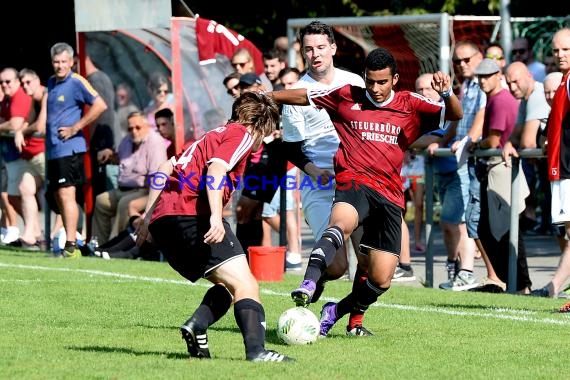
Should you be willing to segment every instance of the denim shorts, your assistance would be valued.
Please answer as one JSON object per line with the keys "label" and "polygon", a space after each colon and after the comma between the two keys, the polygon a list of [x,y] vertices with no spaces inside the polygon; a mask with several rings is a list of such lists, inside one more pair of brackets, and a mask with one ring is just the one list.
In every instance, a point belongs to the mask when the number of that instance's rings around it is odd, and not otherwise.
{"label": "denim shorts", "polygon": [[442,207],[440,218],[440,221],[455,225],[465,222],[465,205],[461,185],[461,180],[457,172],[455,171],[448,173],[437,173],[435,178]]}
{"label": "denim shorts", "polygon": [[469,193],[469,199],[466,210],[466,218],[468,237],[475,239],[479,239],[477,230],[480,218],[480,183],[475,174],[475,168],[474,163],[469,162],[468,167]]}

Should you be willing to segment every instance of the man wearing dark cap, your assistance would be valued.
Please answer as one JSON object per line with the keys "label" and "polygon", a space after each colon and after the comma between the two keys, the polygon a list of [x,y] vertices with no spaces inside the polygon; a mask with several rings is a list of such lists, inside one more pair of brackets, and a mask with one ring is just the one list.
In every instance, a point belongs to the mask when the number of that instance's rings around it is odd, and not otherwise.
{"label": "man wearing dark cap", "polygon": [[246,73],[241,76],[239,80],[239,87],[242,93],[245,91],[252,91],[260,89],[261,86],[263,86],[262,82],[260,78],[260,77],[253,73]]}
{"label": "man wearing dark cap", "polygon": [[[511,168],[506,166],[501,157],[491,157],[483,165],[484,170],[479,170],[481,208],[480,221],[477,231],[481,242],[496,273],[500,280],[506,283],[508,279],[509,237],[510,217],[510,194]],[[517,119],[519,103],[510,92],[501,86],[501,71],[496,61],[485,57],[479,64],[475,70],[481,88],[487,96],[483,126],[482,139],[473,145],[471,149],[501,149],[509,139],[514,129]],[[517,277],[516,291],[525,294],[530,292],[531,285],[523,240],[519,238],[518,244]],[[519,214],[524,210],[525,203],[524,199],[528,196],[529,190],[521,168],[517,177],[520,182]]]}

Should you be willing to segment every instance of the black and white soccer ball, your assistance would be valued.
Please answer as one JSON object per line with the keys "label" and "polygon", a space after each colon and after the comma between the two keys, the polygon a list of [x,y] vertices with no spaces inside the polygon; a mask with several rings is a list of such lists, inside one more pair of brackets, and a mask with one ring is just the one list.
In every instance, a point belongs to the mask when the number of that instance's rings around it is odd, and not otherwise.
{"label": "black and white soccer ball", "polygon": [[278,322],[277,335],[285,344],[292,345],[304,345],[314,343],[318,337],[320,329],[320,322],[316,315],[308,309],[303,307],[293,307],[283,312],[279,318]]}

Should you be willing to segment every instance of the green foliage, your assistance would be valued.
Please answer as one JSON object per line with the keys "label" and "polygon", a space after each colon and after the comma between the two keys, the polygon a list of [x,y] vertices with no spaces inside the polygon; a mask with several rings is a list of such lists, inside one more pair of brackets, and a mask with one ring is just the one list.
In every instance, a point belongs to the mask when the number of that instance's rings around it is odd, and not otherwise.
{"label": "green foliage", "polygon": [[[570,322],[569,316],[553,312],[562,301],[521,296],[454,292],[395,285],[366,313],[365,324],[376,336],[365,338],[349,338],[345,334],[346,317],[334,326],[328,337],[308,346],[287,346],[280,343],[276,333],[277,319],[284,310],[293,306],[288,293],[302,280],[300,275],[286,275],[283,282],[259,284],[267,319],[267,347],[297,358],[293,364],[254,364],[245,361],[242,338],[231,311],[208,330],[212,360],[189,360],[178,328],[199,303],[209,284],[203,280],[194,285],[185,281],[165,263],[85,258],[74,261],[47,258],[41,254],[2,251],[0,255],[1,284],[0,321],[0,379],[228,379],[232,378],[265,379],[365,378],[376,379],[544,379],[561,378],[567,370],[566,354],[570,351],[570,343],[566,337]],[[352,284],[342,281],[329,282],[322,301],[309,308],[317,314],[325,301],[341,299],[349,290]]]}

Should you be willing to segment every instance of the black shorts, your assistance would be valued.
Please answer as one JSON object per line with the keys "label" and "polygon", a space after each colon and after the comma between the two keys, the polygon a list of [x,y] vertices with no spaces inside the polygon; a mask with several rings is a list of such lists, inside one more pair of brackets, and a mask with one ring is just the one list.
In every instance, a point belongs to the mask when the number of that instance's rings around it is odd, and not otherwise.
{"label": "black shorts", "polygon": [[78,153],[70,156],[48,160],[47,163],[47,175],[48,189],[54,190],[65,187],[72,186],[82,186],[85,182],[84,153]]}
{"label": "black shorts", "polygon": [[359,222],[363,229],[363,233],[359,248],[363,254],[367,254],[370,249],[385,251],[393,254],[399,257],[401,250],[401,243],[402,233],[401,229],[402,217],[402,209],[388,201],[376,191],[367,186],[353,184],[349,188],[335,191],[335,197],[333,205],[340,202],[344,202],[352,205],[357,210]]}
{"label": "black shorts", "polygon": [[204,236],[210,227],[210,216],[164,216],[152,222],[149,228],[152,238],[172,268],[190,281],[195,282],[202,277],[208,277],[209,273],[225,263],[239,256],[245,255],[241,245],[232,231],[228,223],[224,220],[225,234],[223,242],[212,245],[204,243]]}
{"label": "black shorts", "polygon": [[57,214],[61,214],[55,196],[55,192],[60,188],[71,186],[75,186],[76,190],[75,194],[76,202],[82,208],[85,202],[83,186],[85,182],[84,154],[80,153],[61,158],[49,160],[47,162],[47,175],[48,181],[45,196],[46,202],[50,210]]}

